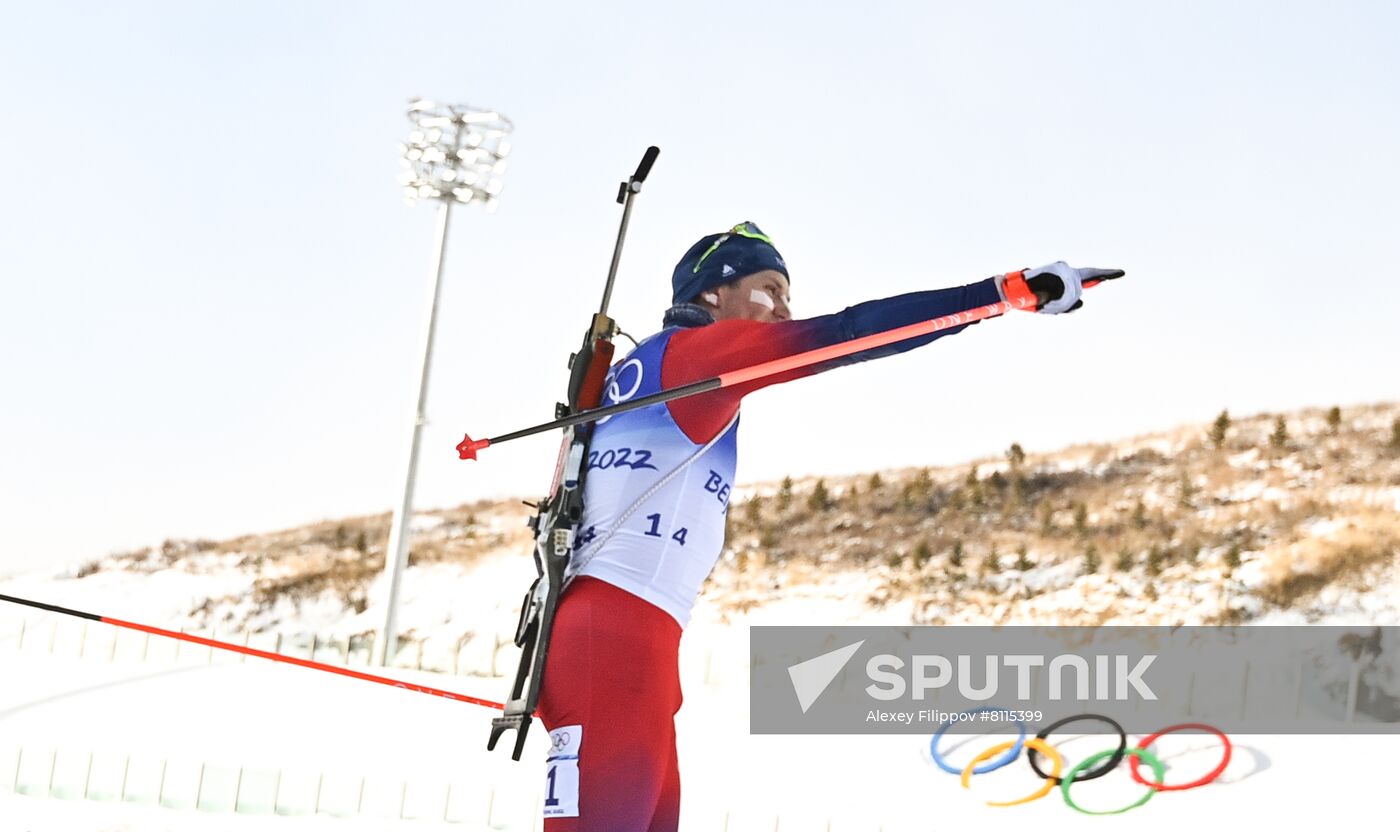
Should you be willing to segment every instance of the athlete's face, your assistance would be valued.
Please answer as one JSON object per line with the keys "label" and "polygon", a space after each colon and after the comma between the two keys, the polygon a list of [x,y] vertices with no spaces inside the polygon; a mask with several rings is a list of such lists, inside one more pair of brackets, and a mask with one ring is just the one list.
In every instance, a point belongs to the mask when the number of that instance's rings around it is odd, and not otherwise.
{"label": "athlete's face", "polygon": [[716,298],[710,303],[714,308],[714,315],[717,320],[738,319],[767,322],[791,320],[789,304],[788,280],[782,273],[775,270],[766,270],[745,277],[730,285],[720,286],[709,293]]}

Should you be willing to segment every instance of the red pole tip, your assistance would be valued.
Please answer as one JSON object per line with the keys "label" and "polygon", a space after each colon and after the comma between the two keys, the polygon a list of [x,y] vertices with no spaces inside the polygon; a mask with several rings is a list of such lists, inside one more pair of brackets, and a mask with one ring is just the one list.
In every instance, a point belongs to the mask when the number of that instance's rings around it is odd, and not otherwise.
{"label": "red pole tip", "polygon": [[491,444],[489,439],[473,440],[469,435],[465,435],[463,441],[455,447],[459,453],[459,458],[463,460],[475,460],[477,457],[477,451],[487,447]]}

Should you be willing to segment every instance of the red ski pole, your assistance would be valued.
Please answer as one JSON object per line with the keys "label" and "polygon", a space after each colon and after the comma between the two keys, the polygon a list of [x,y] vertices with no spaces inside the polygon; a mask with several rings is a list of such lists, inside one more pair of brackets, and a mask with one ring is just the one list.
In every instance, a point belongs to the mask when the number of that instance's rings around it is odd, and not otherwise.
{"label": "red ski pole", "polygon": [[[461,459],[476,459],[477,451],[493,445],[544,432],[598,420],[612,415],[776,375],[867,350],[1000,316],[1012,310],[1031,308],[1036,304],[1035,296],[1024,296],[1017,300],[1003,301],[920,322],[734,370],[713,377],[616,404],[587,410],[548,422],[487,439],[474,440],[468,434],[457,447]],[[1085,288],[1098,285],[1101,281],[1092,280],[1082,283]]]}
{"label": "red ski pole", "polygon": [[21,605],[187,642],[336,674],[457,701],[503,710],[504,704],[418,684],[283,655],[248,647],[107,617],[7,595],[0,594],[0,600]]}

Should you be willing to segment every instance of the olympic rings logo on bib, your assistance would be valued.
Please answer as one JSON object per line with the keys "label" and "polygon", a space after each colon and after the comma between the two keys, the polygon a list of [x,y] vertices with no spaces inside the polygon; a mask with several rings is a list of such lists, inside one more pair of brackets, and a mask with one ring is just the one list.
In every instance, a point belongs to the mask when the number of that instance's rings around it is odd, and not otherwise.
{"label": "olympic rings logo on bib", "polygon": [[[631,399],[639,390],[643,380],[644,370],[642,362],[636,358],[631,358],[619,365],[616,370],[611,373],[608,383],[607,394],[612,403],[620,403]],[[619,384],[619,380],[630,367],[635,367],[636,373],[627,392],[622,394]],[[597,420],[597,424],[600,425],[610,420],[613,416],[608,416]]]}
{"label": "olympic rings logo on bib", "polygon": [[[1058,786],[1066,805],[1084,814],[1119,814],[1141,806],[1159,792],[1182,791],[1200,787],[1216,781],[1229,765],[1232,755],[1232,745],[1227,735],[1219,729],[1203,723],[1185,723],[1168,726],[1145,737],[1130,749],[1127,743],[1127,734],[1119,723],[1106,716],[1086,713],[1063,718],[1039,730],[1033,738],[1027,738],[1027,728],[1024,722],[1015,719],[1019,735],[1015,740],[1006,741],[983,750],[960,769],[947,762],[938,750],[940,740],[951,726],[964,717],[1002,709],[983,707],[964,712],[942,723],[929,742],[930,760],[945,771],[959,776],[963,788],[969,788],[971,776],[991,773],[1010,764],[1026,749],[1026,758],[1035,774],[1045,781],[1040,789],[1024,797],[1005,801],[985,801],[991,807],[1006,807],[1025,804],[1045,796]],[[1166,783],[1166,765],[1148,749],[1163,735],[1183,731],[1200,731],[1214,734],[1220,739],[1223,749],[1221,761],[1209,772],[1195,781],[1176,784]],[[1147,788],[1146,793],[1135,802],[1120,808],[1101,811],[1086,809],[1076,803],[1070,793],[1071,785],[1099,778],[1116,768],[1123,759],[1129,759],[1131,779]],[[1094,721],[1106,723],[1119,735],[1118,747],[1101,750],[1078,762],[1061,777],[1060,773],[1065,764],[1063,756],[1048,740],[1049,735],[1066,725],[1077,721]],[[1036,759],[1037,754],[1050,757],[1053,770],[1045,772]],[[1140,770],[1143,763],[1152,769],[1153,779],[1146,779]]]}

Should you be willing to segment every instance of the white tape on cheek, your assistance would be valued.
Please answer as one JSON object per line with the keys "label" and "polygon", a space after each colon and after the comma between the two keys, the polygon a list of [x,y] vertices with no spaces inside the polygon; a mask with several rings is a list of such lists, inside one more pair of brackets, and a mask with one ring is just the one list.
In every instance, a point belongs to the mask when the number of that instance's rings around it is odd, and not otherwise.
{"label": "white tape on cheek", "polygon": [[767,293],[756,289],[751,289],[750,300],[755,303],[761,304],[771,311],[775,309],[775,303],[771,296]]}

